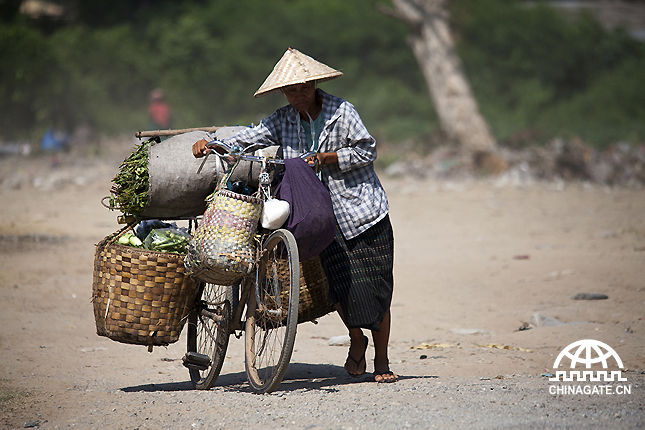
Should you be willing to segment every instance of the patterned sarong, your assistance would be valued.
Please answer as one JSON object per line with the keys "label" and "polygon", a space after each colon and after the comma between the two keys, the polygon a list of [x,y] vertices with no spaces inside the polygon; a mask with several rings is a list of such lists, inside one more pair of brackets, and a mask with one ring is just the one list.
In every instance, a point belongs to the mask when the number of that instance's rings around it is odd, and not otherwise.
{"label": "patterned sarong", "polygon": [[379,331],[380,323],[390,308],[393,290],[393,268],[394,240],[389,215],[372,227],[353,239],[346,240],[338,227],[334,242],[322,252],[320,256],[329,284],[329,297],[332,303],[341,303],[346,325],[351,328],[359,327]]}

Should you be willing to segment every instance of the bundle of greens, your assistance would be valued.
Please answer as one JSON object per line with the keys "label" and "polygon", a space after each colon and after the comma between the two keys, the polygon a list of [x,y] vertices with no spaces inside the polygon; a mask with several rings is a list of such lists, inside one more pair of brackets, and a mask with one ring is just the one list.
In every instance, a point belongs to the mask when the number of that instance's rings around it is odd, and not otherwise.
{"label": "bundle of greens", "polygon": [[111,188],[110,205],[111,208],[117,208],[126,214],[138,215],[144,210],[148,202],[149,181],[148,166],[148,154],[149,148],[154,139],[151,139],[138,145],[136,149],[122,163],[119,171],[112,181],[115,185]]}

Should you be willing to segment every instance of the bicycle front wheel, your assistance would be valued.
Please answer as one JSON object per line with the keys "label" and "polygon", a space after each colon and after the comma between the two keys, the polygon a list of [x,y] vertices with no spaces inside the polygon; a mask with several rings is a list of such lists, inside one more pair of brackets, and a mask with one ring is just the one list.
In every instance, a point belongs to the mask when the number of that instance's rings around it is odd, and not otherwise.
{"label": "bicycle front wheel", "polygon": [[270,234],[263,244],[263,254],[257,266],[257,274],[254,287],[249,293],[245,331],[245,345],[246,371],[250,385],[256,392],[269,393],[277,389],[285,374],[291,357],[295,339],[298,314],[300,269],[297,245],[293,236],[288,230],[279,229]]}
{"label": "bicycle front wheel", "polygon": [[188,351],[184,359],[184,365],[189,368],[190,377],[195,389],[206,390],[211,388],[219,376],[228,346],[234,299],[233,295],[234,287],[211,284],[202,284],[201,294],[189,316],[187,341]]}

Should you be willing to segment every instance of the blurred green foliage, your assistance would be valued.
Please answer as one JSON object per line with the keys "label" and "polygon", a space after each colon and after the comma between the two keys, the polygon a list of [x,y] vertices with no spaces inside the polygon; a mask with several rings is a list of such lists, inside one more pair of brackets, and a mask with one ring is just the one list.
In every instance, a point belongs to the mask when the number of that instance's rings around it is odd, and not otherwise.
{"label": "blurred green foliage", "polygon": [[[148,96],[152,88],[162,88],[173,110],[173,128],[256,123],[286,101],[279,94],[256,99],[252,96],[289,45],[345,73],[343,78],[321,84],[322,88],[353,103],[376,138],[391,142],[426,142],[439,125],[423,76],[406,41],[409,29],[403,24],[378,12],[376,5],[386,0],[328,0],[322,3],[305,0],[197,0],[177,2],[170,0],[58,0],[67,10],[66,20],[34,20],[15,13],[16,0],[10,8],[0,9],[0,135],[3,139],[38,138],[50,127],[71,131],[82,122],[91,122],[99,132],[112,134],[146,129]],[[481,109],[500,143],[527,129],[542,137],[577,135],[596,146],[604,146],[618,140],[645,141],[645,47],[620,31],[608,33],[589,16],[569,20],[542,4],[530,9],[513,0],[460,0],[452,3],[452,17],[459,53]]]}
{"label": "blurred green foliage", "polygon": [[588,143],[599,148],[617,141],[645,142],[645,45],[633,39],[622,29],[607,32],[598,21],[583,13],[574,17],[565,15],[539,2],[532,8],[515,1],[507,0],[461,0],[453,4],[452,17],[458,36],[458,51],[464,65],[480,107],[497,138],[502,142],[519,133],[531,130],[526,135],[549,137],[554,136],[569,137],[578,136]]}

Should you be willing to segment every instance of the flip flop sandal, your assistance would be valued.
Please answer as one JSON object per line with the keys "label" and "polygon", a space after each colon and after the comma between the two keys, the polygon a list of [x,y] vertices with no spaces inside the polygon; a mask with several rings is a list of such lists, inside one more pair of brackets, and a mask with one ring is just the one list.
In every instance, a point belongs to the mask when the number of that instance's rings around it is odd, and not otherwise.
{"label": "flip flop sandal", "polygon": [[392,371],[388,370],[389,371],[379,373],[375,372],[374,374],[375,380],[377,376],[381,376],[381,380],[376,381],[377,383],[393,383],[398,381],[398,376],[395,378],[387,379],[383,377],[391,375],[396,376]]}
{"label": "flip flop sandal", "polygon": [[369,342],[368,338],[364,335],[365,349],[361,357],[359,360],[357,360],[348,353],[348,359],[346,360],[350,360],[352,361],[356,364],[357,368],[360,368],[361,363],[365,363],[365,368],[362,373],[358,374],[354,374],[349,372],[350,371],[347,372],[350,376],[354,378],[358,378],[362,376],[366,373],[366,367],[365,356],[368,346],[368,342]]}

